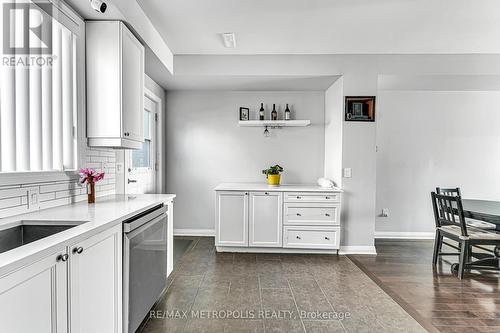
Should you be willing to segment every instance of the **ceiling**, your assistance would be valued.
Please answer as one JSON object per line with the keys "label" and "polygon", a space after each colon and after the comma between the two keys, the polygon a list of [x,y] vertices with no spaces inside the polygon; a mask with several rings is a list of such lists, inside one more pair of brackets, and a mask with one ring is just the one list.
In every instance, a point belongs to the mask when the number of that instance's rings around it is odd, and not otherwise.
{"label": "ceiling", "polygon": [[68,4],[82,17],[87,20],[124,20],[123,16],[117,8],[106,0],[102,0],[108,4],[105,14],[95,11],[90,5],[89,0],[63,0]]}
{"label": "ceiling", "polygon": [[201,76],[182,75],[178,76],[169,76],[163,84],[170,90],[213,90],[236,91],[324,91],[330,87],[340,76]]}
{"label": "ceiling", "polygon": [[[406,54],[500,53],[500,1],[494,0],[280,0],[137,0],[158,31],[175,54]],[[235,32],[237,47],[233,49],[224,48],[219,34],[225,32]]]}

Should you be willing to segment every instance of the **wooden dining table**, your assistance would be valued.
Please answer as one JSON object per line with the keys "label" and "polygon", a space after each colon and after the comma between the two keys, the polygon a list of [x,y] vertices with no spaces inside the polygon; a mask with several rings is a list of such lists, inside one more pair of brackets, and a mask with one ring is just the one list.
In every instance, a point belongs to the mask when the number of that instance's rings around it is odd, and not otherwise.
{"label": "wooden dining table", "polygon": [[465,217],[477,220],[488,222],[496,225],[496,231],[500,233],[500,201],[494,201],[471,199],[462,199],[462,203]]}
{"label": "wooden dining table", "polygon": [[[491,229],[491,232],[500,232],[500,201],[494,201],[471,199],[462,199],[462,204],[465,217],[477,220],[488,222],[496,225],[495,230]],[[500,262],[500,246],[496,245],[493,252],[495,257],[490,257],[485,259],[479,260],[486,266],[492,266],[498,269]]]}

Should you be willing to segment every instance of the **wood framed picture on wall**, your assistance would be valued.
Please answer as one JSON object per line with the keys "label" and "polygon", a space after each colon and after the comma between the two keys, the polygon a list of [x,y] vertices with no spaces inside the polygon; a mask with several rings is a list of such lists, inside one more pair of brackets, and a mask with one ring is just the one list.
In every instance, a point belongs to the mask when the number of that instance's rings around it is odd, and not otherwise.
{"label": "wood framed picture on wall", "polygon": [[239,117],[240,121],[245,121],[249,120],[249,108],[241,107],[240,106]]}
{"label": "wood framed picture on wall", "polygon": [[375,96],[345,96],[345,121],[352,121],[371,122],[375,122]]}

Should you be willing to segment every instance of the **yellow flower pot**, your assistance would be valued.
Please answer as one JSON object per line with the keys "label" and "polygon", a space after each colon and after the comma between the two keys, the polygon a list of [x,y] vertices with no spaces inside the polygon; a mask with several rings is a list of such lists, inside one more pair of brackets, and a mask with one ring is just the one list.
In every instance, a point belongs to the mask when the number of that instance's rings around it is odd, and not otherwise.
{"label": "yellow flower pot", "polygon": [[270,185],[274,185],[275,186],[280,185],[280,174],[275,174],[277,175],[272,174],[268,174],[270,175],[267,175],[268,184]]}

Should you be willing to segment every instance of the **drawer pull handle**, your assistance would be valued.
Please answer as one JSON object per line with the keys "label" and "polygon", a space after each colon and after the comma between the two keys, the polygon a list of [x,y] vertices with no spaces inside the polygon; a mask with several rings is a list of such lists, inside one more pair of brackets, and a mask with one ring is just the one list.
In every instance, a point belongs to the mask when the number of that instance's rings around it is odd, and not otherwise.
{"label": "drawer pull handle", "polygon": [[297,199],[301,199],[301,196],[296,196]]}
{"label": "drawer pull handle", "polygon": [[297,237],[295,238],[300,240],[302,238],[299,236],[295,236]]}
{"label": "drawer pull handle", "polygon": [[325,216],[329,217],[331,215],[329,213],[325,213]]}
{"label": "drawer pull handle", "polygon": [[326,196],[325,199],[330,199],[330,197],[328,196]]}
{"label": "drawer pull handle", "polygon": [[81,254],[83,251],[83,247],[76,247],[73,249],[73,253],[76,254]]}
{"label": "drawer pull handle", "polygon": [[59,262],[60,261],[65,262],[67,261],[69,256],[67,255],[69,254],[64,254],[60,255],[55,259]]}
{"label": "drawer pull handle", "polygon": [[303,216],[299,213],[295,214],[298,216]]}
{"label": "drawer pull handle", "polygon": [[330,240],[330,238],[329,237],[325,237],[325,240]]}
{"label": "drawer pull handle", "polygon": [[265,195],[269,195],[269,193],[267,192],[265,192]]}

